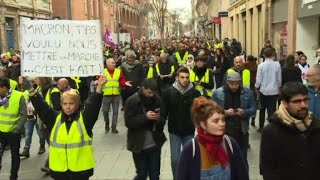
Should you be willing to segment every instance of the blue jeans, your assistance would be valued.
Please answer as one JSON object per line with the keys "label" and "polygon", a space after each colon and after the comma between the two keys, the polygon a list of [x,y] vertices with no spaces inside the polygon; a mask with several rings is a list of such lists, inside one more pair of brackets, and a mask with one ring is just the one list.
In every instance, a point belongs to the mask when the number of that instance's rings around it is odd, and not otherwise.
{"label": "blue jeans", "polygon": [[171,166],[174,179],[176,179],[176,172],[181,151],[182,151],[182,147],[189,141],[194,137],[194,134],[189,135],[185,136],[182,137],[171,133],[169,133],[170,142],[171,160]]}
{"label": "blue jeans", "polygon": [[146,180],[149,174],[149,180],[159,180],[160,173],[161,153],[161,148],[157,147],[154,148],[141,151],[143,152],[137,153],[132,153],[137,175],[135,176],[134,180]]}
{"label": "blue jeans", "polygon": [[25,124],[26,133],[25,140],[25,147],[26,147],[30,148],[31,146],[32,138],[34,127],[36,127],[37,133],[39,137],[40,142],[40,146],[45,146],[45,140],[43,132],[43,127],[42,123],[37,122],[37,120],[35,119],[28,119]]}

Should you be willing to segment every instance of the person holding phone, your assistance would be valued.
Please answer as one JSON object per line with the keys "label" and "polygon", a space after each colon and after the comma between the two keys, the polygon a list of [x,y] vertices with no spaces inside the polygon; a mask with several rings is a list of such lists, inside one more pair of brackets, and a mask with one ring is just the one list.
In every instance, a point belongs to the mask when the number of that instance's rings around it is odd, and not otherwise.
{"label": "person holding phone", "polygon": [[249,126],[249,121],[250,117],[255,115],[256,109],[255,99],[252,91],[248,88],[242,86],[242,80],[239,73],[235,72],[232,72],[227,75],[227,81],[226,85],[217,89],[213,95],[212,99],[218,103],[219,105],[223,106],[225,110],[226,134],[232,137],[236,140],[239,145],[242,152],[245,160],[247,160],[247,150],[249,143],[249,132],[248,134]]}
{"label": "person holding phone", "polygon": [[137,175],[134,179],[140,180],[141,179],[145,179],[149,176],[149,180],[155,180],[159,179],[160,173],[161,151],[162,146],[166,140],[166,138],[163,132],[163,128],[165,124],[165,119],[160,116],[160,98],[157,94],[158,86],[156,79],[145,79],[142,84],[141,89],[136,93],[127,99],[124,109],[124,114],[125,124],[128,129],[127,138],[127,147],[132,153]]}

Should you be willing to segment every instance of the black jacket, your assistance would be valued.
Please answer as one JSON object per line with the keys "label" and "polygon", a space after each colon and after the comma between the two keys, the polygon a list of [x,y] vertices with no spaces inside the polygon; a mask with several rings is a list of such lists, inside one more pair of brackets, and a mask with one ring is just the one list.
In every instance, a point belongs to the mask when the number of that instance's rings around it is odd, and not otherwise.
{"label": "black jacket", "polygon": [[261,139],[260,156],[260,172],[263,176],[264,180],[299,180],[303,179],[310,180],[319,180],[320,164],[319,166],[320,158],[320,121],[315,119],[314,118],[308,129],[304,132],[299,131],[291,126],[284,124],[278,117],[276,113],[270,118],[270,122],[263,130]]}
{"label": "black jacket", "polygon": [[[86,102],[84,110],[82,114],[85,127],[87,132],[90,137],[92,137],[92,130],[96,121],[97,121],[102,101],[102,94],[95,93],[90,96]],[[30,97],[30,99],[41,120],[42,120],[47,127],[50,132],[54,126],[57,116],[60,112],[54,111],[44,100],[40,95],[36,94],[36,95]],[[76,177],[80,174],[83,176],[90,177],[93,173],[93,169],[83,171],[79,172],[73,172],[69,170],[65,172],[59,172],[51,171],[50,176],[56,179],[65,178],[70,176]],[[80,114],[79,110],[69,116],[62,112],[62,117],[61,121],[66,123],[67,130],[68,132],[73,121],[78,119]]]}
{"label": "black jacket", "polygon": [[288,82],[302,82],[301,74],[301,70],[297,67],[293,67],[292,69],[284,67],[282,69],[282,85],[283,85]]}
{"label": "black jacket", "polygon": [[160,86],[164,84],[169,84],[171,85],[174,81],[174,76],[175,78],[174,72],[172,76],[173,77],[165,77],[162,79],[158,76],[157,71],[156,73],[157,69],[156,66],[158,66],[159,67],[160,75],[166,75],[171,74],[171,67],[174,66],[175,72],[176,68],[174,64],[170,61],[168,59],[166,63],[164,63],[160,61],[154,68],[155,74],[157,75],[157,79]]}
{"label": "black jacket", "polygon": [[165,120],[160,117],[160,120],[156,121],[152,121],[147,119],[146,113],[150,110],[150,111],[154,111],[155,109],[160,108],[160,99],[157,95],[155,98],[150,99],[151,102],[149,107],[144,107],[142,100],[143,96],[141,90],[127,99],[125,105],[124,110],[124,114],[125,124],[128,129],[127,138],[127,149],[135,153],[140,153],[143,148],[144,143],[145,139],[145,135],[147,130],[152,131],[153,139],[158,147],[162,146],[166,140],[166,138],[163,132],[163,128],[165,124]]}
{"label": "black jacket", "polygon": [[20,63],[15,63],[17,64],[13,64],[9,67],[8,68],[8,78],[12,79],[18,82],[19,82],[18,79],[18,78],[21,74],[20,65]]}
{"label": "black jacket", "polygon": [[198,97],[200,96],[200,92],[193,88],[193,87],[189,90],[183,94],[180,94],[180,93],[177,89],[172,86],[170,88],[165,91],[162,95],[161,110],[161,116],[164,120],[168,117],[168,129],[169,133],[171,133],[182,136],[186,136],[189,135],[194,134],[195,128],[192,120],[191,117],[190,109],[194,98]]}
{"label": "black jacket", "polygon": [[141,86],[141,84],[143,81],[145,77],[145,71],[142,64],[140,63],[136,63],[130,72],[125,68],[124,63],[123,63],[121,67],[121,71],[124,73],[124,77],[125,75],[127,81],[132,81],[133,88],[138,88],[136,87]]}

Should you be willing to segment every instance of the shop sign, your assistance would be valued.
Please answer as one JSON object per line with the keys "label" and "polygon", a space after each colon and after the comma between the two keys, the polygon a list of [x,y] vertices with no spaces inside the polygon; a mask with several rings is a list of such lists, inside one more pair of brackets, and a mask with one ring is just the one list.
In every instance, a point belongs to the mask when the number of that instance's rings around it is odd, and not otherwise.
{"label": "shop sign", "polygon": [[221,17],[228,17],[228,11],[220,11],[219,13],[218,11],[218,16]]}
{"label": "shop sign", "polygon": [[221,24],[221,18],[219,17],[214,17],[213,19],[213,23],[216,24]]}

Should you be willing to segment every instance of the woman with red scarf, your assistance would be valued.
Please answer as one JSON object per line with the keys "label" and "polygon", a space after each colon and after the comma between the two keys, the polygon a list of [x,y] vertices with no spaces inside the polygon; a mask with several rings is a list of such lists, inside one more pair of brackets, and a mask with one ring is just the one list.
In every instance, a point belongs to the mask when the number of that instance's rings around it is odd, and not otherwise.
{"label": "woman with red scarf", "polygon": [[191,110],[193,120],[197,128],[198,135],[191,141],[185,145],[181,154],[178,166],[177,176],[177,180],[249,180],[248,168],[243,158],[240,150],[236,142],[231,138],[225,135],[224,134],[225,125],[223,108],[213,101],[204,97],[199,97],[194,100]]}

